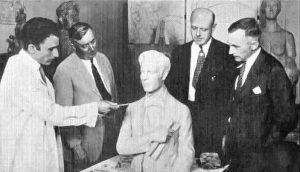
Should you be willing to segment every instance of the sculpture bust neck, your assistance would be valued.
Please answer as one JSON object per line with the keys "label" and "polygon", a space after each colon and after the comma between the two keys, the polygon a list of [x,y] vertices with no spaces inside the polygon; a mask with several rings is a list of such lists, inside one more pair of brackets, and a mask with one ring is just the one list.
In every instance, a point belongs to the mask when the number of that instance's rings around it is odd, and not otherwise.
{"label": "sculpture bust neck", "polygon": [[281,28],[279,24],[278,24],[276,19],[274,20],[266,20],[266,23],[264,28],[262,28],[262,31],[267,32],[277,32],[281,30]]}

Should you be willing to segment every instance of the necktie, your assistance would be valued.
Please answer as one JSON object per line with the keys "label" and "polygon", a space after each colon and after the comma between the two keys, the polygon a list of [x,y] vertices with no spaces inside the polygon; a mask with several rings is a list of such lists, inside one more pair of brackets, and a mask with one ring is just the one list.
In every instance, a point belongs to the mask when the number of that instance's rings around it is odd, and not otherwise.
{"label": "necktie", "polygon": [[237,83],[236,90],[239,90],[242,86],[243,76],[245,69],[245,63],[243,63],[240,69],[240,74],[239,74]]}
{"label": "necktie", "polygon": [[93,59],[91,59],[92,74],[93,74],[97,88],[101,95],[104,100],[111,100],[111,96],[106,89],[100,76],[94,64],[93,63]]}
{"label": "necktie", "polygon": [[197,61],[196,67],[195,69],[193,78],[192,83],[193,87],[196,88],[196,85],[198,81],[199,76],[205,60],[205,54],[203,50],[202,45],[198,46],[200,47],[200,49]]}
{"label": "necktie", "polygon": [[42,80],[47,84],[46,76],[44,70],[42,66],[40,66],[39,70]]}

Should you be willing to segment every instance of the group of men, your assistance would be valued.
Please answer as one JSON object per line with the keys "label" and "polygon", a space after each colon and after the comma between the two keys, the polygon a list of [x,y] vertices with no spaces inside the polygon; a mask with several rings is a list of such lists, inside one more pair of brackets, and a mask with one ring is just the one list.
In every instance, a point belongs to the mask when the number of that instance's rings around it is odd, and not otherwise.
{"label": "group of men", "polygon": [[[296,127],[297,121],[292,86],[281,64],[273,57],[260,48],[259,38],[261,33],[257,21],[253,18],[243,18],[233,23],[229,28],[228,45],[213,38],[212,33],[215,27],[215,15],[210,9],[198,8],[190,14],[192,41],[175,48],[170,59],[160,52],[153,50],[144,52],[139,56],[140,72],[140,79],[146,95],[139,100],[128,105],[121,128],[118,111],[118,100],[113,70],[108,59],[104,54],[97,51],[97,43],[95,32],[89,24],[78,21],[78,16],[67,25],[67,17],[58,19],[68,29],[67,38],[70,52],[58,66],[53,77],[54,88],[44,71],[44,66],[50,65],[55,58],[62,55],[59,51],[60,33],[53,21],[43,18],[31,18],[22,29],[24,47],[19,53],[9,59],[0,86],[0,170],[5,172],[12,171],[62,171],[63,167],[59,165],[59,153],[55,137],[54,126],[60,126],[64,149],[65,171],[73,171],[80,170],[116,154],[133,156],[131,166],[137,172],[190,172],[194,158],[205,152],[215,152],[219,154],[223,165],[230,163],[230,172],[297,171],[299,166],[299,155],[294,153],[300,150],[296,145],[283,141],[285,135]],[[57,9],[66,8],[66,14],[59,10],[57,14],[68,16],[78,15],[79,8],[71,9],[75,2],[69,1],[63,4]]]}

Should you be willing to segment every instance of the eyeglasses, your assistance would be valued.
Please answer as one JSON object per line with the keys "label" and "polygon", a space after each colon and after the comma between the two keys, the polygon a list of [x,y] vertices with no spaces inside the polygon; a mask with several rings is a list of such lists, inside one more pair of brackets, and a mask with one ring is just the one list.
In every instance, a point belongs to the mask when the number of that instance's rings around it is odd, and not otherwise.
{"label": "eyeglasses", "polygon": [[87,49],[91,47],[94,47],[96,44],[96,39],[94,39],[88,43],[84,44],[79,44],[78,42],[74,41],[78,46],[79,47],[83,49]]}

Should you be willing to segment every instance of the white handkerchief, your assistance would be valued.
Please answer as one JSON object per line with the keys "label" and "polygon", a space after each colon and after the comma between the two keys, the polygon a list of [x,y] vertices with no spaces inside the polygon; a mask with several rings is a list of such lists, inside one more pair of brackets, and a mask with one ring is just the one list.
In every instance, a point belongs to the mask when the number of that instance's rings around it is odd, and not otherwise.
{"label": "white handkerchief", "polygon": [[258,86],[252,89],[252,90],[254,94],[261,94],[262,92],[260,87]]}

